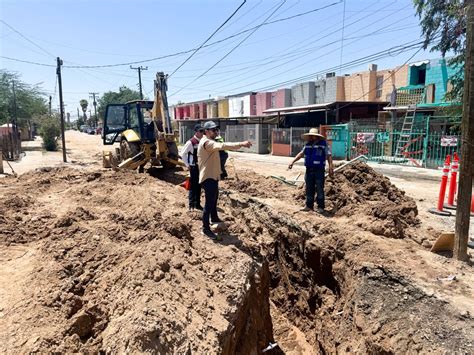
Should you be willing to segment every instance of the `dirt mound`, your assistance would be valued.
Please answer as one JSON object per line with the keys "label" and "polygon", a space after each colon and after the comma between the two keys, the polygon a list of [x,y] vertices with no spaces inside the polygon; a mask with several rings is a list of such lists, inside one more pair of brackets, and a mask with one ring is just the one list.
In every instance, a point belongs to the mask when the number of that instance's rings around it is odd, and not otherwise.
{"label": "dirt mound", "polygon": [[394,238],[403,238],[407,236],[408,228],[419,224],[417,207],[415,201],[391,183],[389,179],[362,162],[357,162],[344,168],[339,172],[335,173],[334,177],[327,180],[325,191],[328,203],[328,208],[338,216],[351,216],[358,219],[358,225],[376,234]]}
{"label": "dirt mound", "polygon": [[234,178],[225,180],[221,183],[223,188],[238,191],[249,195],[253,197],[270,198],[276,198],[284,196],[292,192],[291,188],[285,189],[281,182],[273,178],[260,175],[246,170],[238,173],[238,179]]}
{"label": "dirt mound", "polygon": [[268,269],[232,244],[217,244],[200,235],[200,220],[190,219],[185,205],[186,191],[147,175],[128,172],[99,171],[88,172],[65,168],[49,168],[2,180],[0,245],[14,253],[3,270],[18,270],[17,263],[25,263],[30,254],[36,255],[29,263],[31,270],[22,281],[11,280],[21,292],[16,298],[0,297],[0,311],[9,310],[0,323],[0,338],[10,340],[0,345],[0,352],[52,351],[57,352],[135,352],[150,351],[160,353],[233,353],[238,349],[249,354],[263,348],[273,341],[268,297],[255,297],[268,293]]}
{"label": "dirt mound", "polygon": [[[325,184],[326,208],[333,216],[348,216],[361,227],[375,234],[393,238],[404,238],[410,236],[410,228],[419,224],[417,207],[415,201],[391,183],[389,179],[362,162],[356,162],[335,173],[334,178],[327,178]],[[255,197],[266,199],[275,199],[286,201],[292,205],[298,200],[304,206],[305,190],[301,185],[291,186],[273,178],[261,176],[250,171],[239,172],[239,179],[225,180],[222,184],[225,189],[233,190]]]}

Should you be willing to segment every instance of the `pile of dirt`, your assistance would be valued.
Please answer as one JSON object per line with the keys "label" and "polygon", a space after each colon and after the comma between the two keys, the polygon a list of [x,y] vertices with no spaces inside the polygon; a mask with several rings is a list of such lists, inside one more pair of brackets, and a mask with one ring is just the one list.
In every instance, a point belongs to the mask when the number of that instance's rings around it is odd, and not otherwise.
{"label": "pile of dirt", "polygon": [[236,178],[227,179],[221,182],[222,187],[229,190],[238,191],[253,197],[266,198],[275,198],[288,197],[294,190],[290,187],[285,187],[283,183],[271,177],[267,177],[260,175],[248,170],[245,170],[238,173],[238,177]]}
{"label": "pile of dirt", "polygon": [[325,192],[328,203],[328,209],[333,211],[336,216],[352,216],[359,226],[377,235],[395,238],[406,238],[410,232],[409,228],[419,224],[418,213],[416,202],[390,182],[388,178],[374,170],[363,162],[356,162],[345,167],[339,172],[335,173],[334,177],[327,180]]}
{"label": "pile of dirt", "polygon": [[[410,241],[379,238],[379,234],[400,238],[417,225],[416,205],[385,178],[361,162],[345,169],[327,182],[327,201],[334,214],[298,213],[301,190],[249,172],[239,172],[239,179],[222,182],[224,190],[220,201],[221,215],[230,225],[223,242],[214,242],[200,234],[199,216],[190,215],[186,206],[186,190],[176,186],[185,174],[168,171],[154,176],[123,171],[81,171],[68,168],[45,169],[0,181],[0,338],[9,340],[0,344],[0,352],[143,352],[166,353],[257,353],[276,340],[284,351],[312,353],[385,353],[473,351],[472,320],[468,295],[472,288],[465,276],[471,271],[439,261],[426,266],[417,253],[422,248]],[[459,284],[448,289],[428,282],[443,271],[459,275]]]}
{"label": "pile of dirt", "polygon": [[[356,162],[338,171],[332,178],[328,177],[325,184],[326,208],[331,216],[346,216],[363,228],[375,234],[392,238],[403,238],[410,237],[411,233],[410,228],[419,225],[418,212],[416,202],[390,182],[388,178],[379,173],[363,162]],[[239,172],[239,179],[225,180],[222,185],[226,189],[232,190],[262,199],[276,199],[287,202],[292,205],[298,200],[303,207],[305,198],[305,189],[301,186],[291,186],[273,178],[262,176],[250,171]]]}
{"label": "pile of dirt", "polygon": [[[150,351],[160,353],[233,353],[239,350],[247,354],[263,348],[273,341],[268,296],[269,270],[261,260],[254,259],[229,241],[225,244],[217,244],[201,235],[199,221],[190,218],[185,205],[187,191],[143,174],[107,171],[87,172],[66,168],[36,170],[16,178],[1,179],[0,217],[0,242],[2,252],[10,253],[2,266],[1,281],[14,285],[15,293],[0,294],[0,338],[9,340],[0,344],[0,352],[135,352]],[[14,279],[20,264],[23,270],[32,269],[21,279]]]}

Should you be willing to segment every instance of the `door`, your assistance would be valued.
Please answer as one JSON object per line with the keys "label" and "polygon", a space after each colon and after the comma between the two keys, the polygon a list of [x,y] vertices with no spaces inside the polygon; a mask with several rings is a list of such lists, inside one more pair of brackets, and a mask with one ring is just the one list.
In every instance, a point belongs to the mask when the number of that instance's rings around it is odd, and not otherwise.
{"label": "door", "polygon": [[126,111],[127,106],[122,104],[111,104],[107,105],[104,119],[103,140],[104,145],[111,145],[115,143],[121,132],[127,129],[127,109]]}

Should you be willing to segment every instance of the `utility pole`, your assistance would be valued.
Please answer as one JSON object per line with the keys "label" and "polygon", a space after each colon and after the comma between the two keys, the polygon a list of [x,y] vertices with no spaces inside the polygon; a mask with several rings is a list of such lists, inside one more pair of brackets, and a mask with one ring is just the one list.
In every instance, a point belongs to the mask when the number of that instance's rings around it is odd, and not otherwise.
{"label": "utility pole", "polygon": [[136,67],[132,67],[130,64],[130,69],[136,70],[138,71],[139,83],[139,87],[140,97],[142,101],[143,99],[142,86],[141,75],[141,71],[144,70],[148,70],[148,67],[141,67],[143,66]]}
{"label": "utility pole", "polygon": [[52,116],[52,96],[49,96],[49,116]]}
{"label": "utility pole", "polygon": [[65,133],[65,129],[64,108],[63,97],[62,86],[61,67],[63,63],[61,59],[57,56],[57,68],[58,84],[59,88],[60,112],[61,126],[62,148],[63,158],[63,162],[67,162],[66,152]]}
{"label": "utility pole", "polygon": [[12,140],[12,144],[13,144],[15,148],[13,151],[13,155],[15,155],[17,150],[18,149],[16,149],[19,144],[17,144],[18,140],[18,136],[17,115],[17,109],[16,94],[15,81],[12,82],[13,100],[13,111],[12,130],[13,136]]}
{"label": "utility pole", "polygon": [[99,95],[99,93],[91,92],[93,93],[89,93],[90,97],[91,98],[93,99],[93,103],[95,115],[95,126],[96,128],[98,124],[97,109],[96,95]]}
{"label": "utility pole", "polygon": [[455,231],[454,256],[457,260],[467,261],[468,257],[467,252],[467,247],[469,234],[470,214],[470,210],[472,194],[472,184],[474,172],[474,151],[473,147],[474,137],[474,47],[473,39],[474,35],[474,5],[472,1],[468,1],[467,33],[466,36],[466,56],[464,74],[463,116],[461,126],[462,141],[461,152],[461,159],[458,190]]}

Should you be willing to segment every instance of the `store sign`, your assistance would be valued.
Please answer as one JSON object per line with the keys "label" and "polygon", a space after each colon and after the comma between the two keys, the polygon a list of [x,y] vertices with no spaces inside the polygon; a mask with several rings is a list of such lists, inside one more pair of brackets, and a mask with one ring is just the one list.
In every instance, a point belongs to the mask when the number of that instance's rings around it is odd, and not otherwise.
{"label": "store sign", "polygon": [[456,147],[458,144],[458,137],[456,136],[442,136],[441,139],[441,146],[446,147]]}
{"label": "store sign", "polygon": [[362,133],[357,133],[357,143],[373,143],[375,139],[375,133],[364,133],[360,132]]}

